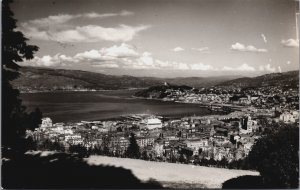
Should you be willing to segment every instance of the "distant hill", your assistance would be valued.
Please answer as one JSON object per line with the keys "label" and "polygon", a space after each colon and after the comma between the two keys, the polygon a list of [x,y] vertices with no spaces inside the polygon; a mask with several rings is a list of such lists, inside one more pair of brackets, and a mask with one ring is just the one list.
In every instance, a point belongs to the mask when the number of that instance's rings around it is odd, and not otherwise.
{"label": "distant hill", "polygon": [[124,75],[120,76],[108,75],[92,72],[76,70],[52,69],[48,68],[26,67],[21,67],[20,72],[20,77],[12,82],[14,86],[22,91],[29,91],[33,90],[42,91],[70,90],[88,89],[103,90],[118,89],[141,88],[145,88],[160,85],[166,82],[173,84],[180,85],[186,85],[191,86],[196,88],[212,86],[216,85],[223,81],[230,80],[237,78],[237,77],[228,76],[224,77],[198,77],[176,78],[166,78],[144,77],[136,77]]}
{"label": "distant hill", "polygon": [[191,90],[194,88],[185,85],[177,86],[179,85],[174,85],[166,84],[168,85],[164,85],[154,86],[150,87],[147,89],[136,92],[134,95],[138,97],[151,98],[149,97],[156,99],[161,99],[165,97],[169,94],[168,91],[169,90],[178,90],[182,92],[186,91],[187,90]]}
{"label": "distant hill", "polygon": [[13,85],[18,88],[22,90],[28,89],[35,90],[61,90],[90,89],[102,90],[117,89],[140,88],[161,84],[161,81],[149,78],[141,78],[129,76],[114,76],[91,72],[76,70],[51,69],[47,68],[23,67],[19,70],[20,74],[20,77],[13,81]]}
{"label": "distant hill", "polygon": [[[241,88],[243,89],[248,88],[267,87],[265,88],[272,87],[279,87],[282,89],[287,89],[291,88],[295,89],[298,88],[299,82],[299,78],[298,71],[289,71],[291,72],[280,73],[276,73],[268,74],[256,77],[245,77],[227,81],[223,82],[216,81],[217,85],[216,84],[207,87],[211,87],[215,85],[215,86],[220,88],[227,89]],[[170,94],[169,90],[178,90],[182,92],[189,90],[192,90],[197,93],[199,91],[196,87],[194,90],[192,87],[184,85],[172,85],[169,84],[165,85],[159,85],[150,87],[147,89],[142,90],[135,93],[135,96],[139,97],[150,98],[160,99],[164,98]],[[180,79],[178,83],[173,82],[177,79],[171,80],[174,84],[179,84],[183,81],[180,81]],[[187,78],[182,80],[187,82]],[[205,78],[203,79],[209,81]],[[208,82],[205,84],[209,84]]]}
{"label": "distant hill", "polygon": [[185,85],[190,86],[196,88],[209,87],[217,85],[222,82],[239,78],[240,76],[219,76],[217,77],[180,77],[169,79],[165,79],[165,81],[171,84],[178,85]]}
{"label": "distant hill", "polygon": [[262,87],[270,87],[274,86],[288,88],[298,88],[299,82],[299,71],[288,71],[290,72],[279,73],[275,73],[267,74],[256,77],[252,77],[252,78],[248,77],[238,78],[239,79],[229,80],[218,84],[219,87],[228,88],[241,88]]}

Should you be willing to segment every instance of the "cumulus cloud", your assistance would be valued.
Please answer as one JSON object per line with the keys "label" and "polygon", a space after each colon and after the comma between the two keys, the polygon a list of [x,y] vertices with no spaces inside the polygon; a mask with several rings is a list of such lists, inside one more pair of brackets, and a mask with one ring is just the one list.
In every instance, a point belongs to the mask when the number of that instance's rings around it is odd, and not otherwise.
{"label": "cumulus cloud", "polygon": [[210,65],[205,64],[201,63],[197,63],[199,64],[191,64],[190,67],[192,70],[199,70],[203,71],[214,70],[218,70]]}
{"label": "cumulus cloud", "polygon": [[[103,67],[105,62],[106,63],[110,61],[122,60],[124,58],[126,59],[135,57],[139,57],[139,53],[134,49],[134,47],[125,43],[123,43],[119,46],[115,45],[111,47],[107,48],[103,48],[99,50],[92,49],[92,50],[87,51],[75,54],[74,56],[69,56],[58,54],[57,54],[53,56],[48,55],[41,57],[36,56],[35,58],[31,60],[27,60],[22,63],[21,64],[33,66],[40,66],[51,67],[55,66],[68,65],[76,63],[83,62],[81,63],[99,64],[103,63]],[[116,67],[111,65],[108,67]]]}
{"label": "cumulus cloud", "polygon": [[190,69],[188,65],[188,64],[180,62],[179,63],[175,62],[173,63],[174,65],[174,69],[177,70],[189,70]]}
{"label": "cumulus cloud", "polygon": [[[190,63],[171,61],[165,61],[154,58],[152,54],[146,51],[141,53],[139,53],[135,47],[125,43],[118,45],[114,45],[110,47],[104,47],[100,49],[94,49],[87,51],[77,53],[72,56],[57,54],[53,56],[47,55],[40,57],[36,57],[31,60],[26,60],[19,64],[24,65],[34,66],[53,67],[75,67],[84,64],[88,67],[92,67],[104,69],[104,68],[111,69],[158,69],[180,71],[218,71],[219,69],[212,66],[212,65],[201,63]],[[223,67],[222,71],[255,71],[255,68],[251,67],[245,63],[240,66],[235,68],[226,66]],[[266,67],[267,70],[270,67]]]}
{"label": "cumulus cloud", "polygon": [[267,43],[267,39],[265,35],[262,33],[261,36],[262,37],[264,42]]}
{"label": "cumulus cloud", "polygon": [[251,45],[245,46],[247,45],[242,44],[237,42],[238,43],[236,43],[232,45],[231,46],[231,50],[245,52],[249,52],[264,53],[268,51],[265,49],[259,49]]}
{"label": "cumulus cloud", "polygon": [[271,64],[266,64],[268,65],[263,65],[259,66],[259,71],[265,72],[264,71],[268,72],[272,72],[272,73],[276,71],[276,68],[272,67]]}
{"label": "cumulus cloud", "polygon": [[47,55],[40,57],[35,57],[31,60],[27,60],[23,62],[22,62],[18,64],[29,66],[46,67],[63,66],[65,66],[69,64],[70,63],[74,63],[78,62],[71,57],[65,55],[57,54],[53,56]]}
{"label": "cumulus cloud", "polygon": [[282,40],[281,43],[283,46],[288,47],[299,47],[299,40],[297,39],[290,39],[286,40]]}
{"label": "cumulus cloud", "polygon": [[252,72],[257,70],[253,67],[248,65],[248,64],[245,63],[243,64],[242,65],[238,67],[234,67],[224,66],[222,69],[222,70],[227,71],[241,71],[245,72],[248,71]]}
{"label": "cumulus cloud", "polygon": [[115,45],[111,47],[107,48],[103,48],[99,50],[93,50],[87,51],[80,53],[76,54],[74,57],[75,60],[86,61],[93,62],[106,61],[110,61],[115,60],[120,58],[124,58],[137,57],[139,56],[138,52],[132,46],[125,43],[123,43],[119,46],[117,46]]}
{"label": "cumulus cloud", "polygon": [[67,23],[71,20],[79,18],[93,19],[94,18],[102,18],[116,16],[127,16],[135,14],[125,10],[118,13],[112,13],[100,14],[92,12],[92,13],[79,14],[75,15],[66,14],[54,15],[44,18],[36,19],[21,23],[18,29],[22,31],[27,37],[40,40],[49,40],[63,42],[88,42],[111,41],[115,41],[113,42],[121,41],[125,42],[130,41],[140,32],[149,28],[150,26],[148,25],[130,26],[122,24],[118,26],[114,27],[105,27],[97,25],[89,25],[77,26]]}
{"label": "cumulus cloud", "polygon": [[191,48],[192,50],[197,51],[203,53],[209,53],[210,52],[208,47],[204,47],[200,48]]}
{"label": "cumulus cloud", "polygon": [[173,48],[172,51],[177,52],[184,51],[184,49],[183,48],[178,46],[178,47]]}
{"label": "cumulus cloud", "polygon": [[152,66],[154,62],[154,60],[151,55],[152,54],[148,52],[144,52],[140,58],[139,59],[141,62],[148,66]]}
{"label": "cumulus cloud", "polygon": [[109,48],[102,48],[100,51],[102,54],[107,56],[120,58],[123,57],[135,57],[139,55],[135,48],[129,44],[123,43],[119,46],[117,46],[115,45]]}

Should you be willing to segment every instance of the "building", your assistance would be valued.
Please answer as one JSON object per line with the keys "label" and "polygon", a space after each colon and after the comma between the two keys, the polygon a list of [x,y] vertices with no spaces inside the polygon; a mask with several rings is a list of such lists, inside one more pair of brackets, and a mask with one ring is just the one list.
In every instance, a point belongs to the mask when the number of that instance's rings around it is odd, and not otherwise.
{"label": "building", "polygon": [[288,112],[285,112],[280,115],[279,120],[284,122],[285,123],[294,123],[296,120],[294,116],[292,116],[294,115]]}
{"label": "building", "polygon": [[208,141],[207,139],[202,139],[204,140],[197,139],[199,140],[188,140],[184,141],[186,144],[187,148],[191,148],[189,149],[193,150],[193,155],[197,155],[199,154],[199,150],[200,148],[203,152],[204,151],[208,150],[209,146]]}
{"label": "building", "polygon": [[148,146],[148,145],[152,145],[154,144],[154,140],[156,140],[152,137],[137,137],[136,139],[138,145],[140,145],[138,146],[142,148]]}
{"label": "building", "polygon": [[156,118],[149,118],[145,120],[146,127],[145,125],[145,127],[149,130],[160,128],[162,128],[162,123],[160,119]]}
{"label": "building", "polygon": [[42,122],[40,127],[43,128],[51,128],[53,125],[52,120],[48,117],[44,118],[42,118]]}
{"label": "building", "polygon": [[252,121],[251,115],[250,117],[249,115],[241,119],[241,121],[239,126],[239,130],[241,134],[247,134],[251,133],[258,128],[258,124],[257,121],[253,120]]}

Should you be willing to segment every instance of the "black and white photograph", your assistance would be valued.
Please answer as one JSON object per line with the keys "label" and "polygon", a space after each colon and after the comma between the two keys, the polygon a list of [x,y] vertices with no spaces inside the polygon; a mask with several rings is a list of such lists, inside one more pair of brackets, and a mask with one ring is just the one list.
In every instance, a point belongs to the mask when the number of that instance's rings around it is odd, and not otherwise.
{"label": "black and white photograph", "polygon": [[2,24],[1,59],[1,187],[5,189],[299,189],[299,0],[2,0],[1,19]]}

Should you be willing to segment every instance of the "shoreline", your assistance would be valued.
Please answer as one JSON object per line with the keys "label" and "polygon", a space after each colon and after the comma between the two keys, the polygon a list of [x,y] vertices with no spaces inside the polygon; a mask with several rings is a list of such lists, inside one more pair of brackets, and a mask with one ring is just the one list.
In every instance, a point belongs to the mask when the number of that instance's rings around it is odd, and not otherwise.
{"label": "shoreline", "polygon": [[20,94],[28,94],[45,93],[60,93],[77,92],[81,93],[79,92],[99,92],[116,91],[123,91],[121,90],[130,91],[139,90],[148,89],[146,88],[130,88],[126,89],[111,89],[95,90],[64,90],[48,91],[43,91],[45,90],[37,91],[39,90],[35,91],[23,91],[19,90],[20,92]]}

